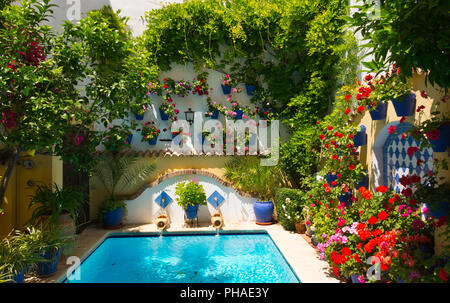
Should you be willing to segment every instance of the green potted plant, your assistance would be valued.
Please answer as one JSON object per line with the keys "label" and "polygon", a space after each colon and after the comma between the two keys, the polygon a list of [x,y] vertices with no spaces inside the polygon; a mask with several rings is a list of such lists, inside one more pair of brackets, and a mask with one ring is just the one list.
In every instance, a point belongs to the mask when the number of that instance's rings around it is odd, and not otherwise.
{"label": "green potted plant", "polygon": [[150,146],[151,145],[155,145],[157,143],[157,139],[160,133],[160,129],[158,129],[154,122],[146,122],[144,126],[141,131],[142,137],[141,141],[144,142],[148,142]]}
{"label": "green potted plant", "polygon": [[37,261],[43,261],[35,252],[36,248],[34,242],[29,240],[26,234],[18,230],[16,230],[3,239],[0,243],[0,273],[4,275],[10,281],[17,283],[22,283],[27,272]]}
{"label": "green potted plant", "polygon": [[247,158],[241,157],[235,157],[235,158],[226,163],[224,177],[234,183],[243,190],[254,194],[259,197],[259,200],[254,203],[254,208],[257,224],[264,225],[272,224],[274,208],[273,199],[275,191],[275,188],[279,186],[283,179],[279,170],[276,166],[262,166],[260,163],[260,159],[256,157]]}
{"label": "green potted plant", "polygon": [[143,181],[147,178],[154,172],[155,166],[154,162],[139,162],[139,156],[132,154],[127,154],[120,157],[112,154],[105,154],[100,157],[96,172],[96,176],[104,187],[107,193],[107,197],[102,204],[99,211],[99,222],[102,222],[105,228],[119,228],[122,220],[126,213],[126,203],[117,195],[122,191],[137,184],[138,182]]}
{"label": "green potted plant", "polygon": [[203,186],[199,184],[195,178],[193,181],[189,181],[181,182],[176,185],[176,191],[175,193],[177,196],[176,200],[181,207],[185,210],[187,219],[194,219],[197,215],[199,205],[206,205],[206,195]]}
{"label": "green potted plant", "polygon": [[121,151],[127,148],[129,148],[132,141],[133,136],[131,130],[135,129],[136,125],[133,121],[129,127],[122,125],[115,125],[108,127],[104,134],[103,139],[103,144],[106,150],[110,152],[116,153]]}
{"label": "green potted plant", "polygon": [[27,235],[23,240],[34,244],[36,255],[42,260],[37,262],[36,263],[36,275],[43,277],[47,277],[56,273],[62,248],[66,248],[73,243],[73,236],[64,236],[61,229],[57,226],[46,224],[41,224],[36,228],[29,229]]}
{"label": "green potted plant", "polygon": [[412,86],[407,80],[400,77],[400,72],[398,68],[396,73],[394,68],[385,80],[384,78],[384,83],[382,87],[382,93],[386,100],[391,100],[394,106],[395,111],[398,117],[409,116],[413,115],[415,111],[416,98],[414,93],[411,92]]}
{"label": "green potted plant", "polygon": [[134,113],[136,121],[137,120],[143,120],[145,114],[148,110],[148,107],[144,105],[137,105],[132,108],[132,112]]}
{"label": "green potted plant", "polygon": [[67,235],[71,235],[75,234],[75,220],[80,215],[79,208],[85,203],[83,195],[81,192],[71,187],[60,188],[56,183],[52,185],[38,185],[36,190],[30,201],[28,208],[33,210],[32,214],[27,223],[35,225],[41,222],[48,222],[49,224],[61,227]]}

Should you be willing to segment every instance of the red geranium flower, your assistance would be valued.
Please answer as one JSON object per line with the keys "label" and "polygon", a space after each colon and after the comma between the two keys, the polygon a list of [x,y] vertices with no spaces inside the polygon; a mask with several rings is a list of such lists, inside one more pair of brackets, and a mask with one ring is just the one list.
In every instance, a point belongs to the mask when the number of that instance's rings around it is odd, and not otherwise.
{"label": "red geranium flower", "polygon": [[396,127],[392,125],[393,126],[389,126],[388,131],[389,134],[396,134]]}
{"label": "red geranium flower", "polygon": [[360,115],[364,110],[365,109],[364,106],[360,106],[357,108],[357,111]]}
{"label": "red geranium flower", "polygon": [[386,211],[382,211],[378,213],[378,218],[380,221],[385,220],[389,217],[388,213],[384,212]]}
{"label": "red geranium flower", "polygon": [[346,256],[350,256],[351,255],[351,251],[348,247],[344,247],[343,249],[342,247],[342,254]]}
{"label": "red geranium flower", "polygon": [[385,193],[388,189],[386,186],[382,185],[380,187],[379,185],[376,189],[377,192]]}
{"label": "red geranium flower", "polygon": [[374,216],[373,216],[369,218],[368,223],[370,224],[374,224],[378,222],[378,219]]}
{"label": "red geranium flower", "polygon": [[448,282],[448,279],[446,273],[444,269],[440,269],[439,274],[439,276],[443,281]]}
{"label": "red geranium flower", "polygon": [[411,156],[419,150],[419,148],[417,147],[409,147],[407,150],[407,154],[409,157],[413,157]]}

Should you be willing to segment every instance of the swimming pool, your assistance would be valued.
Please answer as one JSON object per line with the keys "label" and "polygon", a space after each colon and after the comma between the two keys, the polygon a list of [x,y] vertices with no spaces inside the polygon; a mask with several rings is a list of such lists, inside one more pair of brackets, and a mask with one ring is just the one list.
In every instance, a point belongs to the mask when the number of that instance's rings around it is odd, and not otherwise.
{"label": "swimming pool", "polygon": [[157,235],[126,236],[118,235],[109,236],[83,261],[80,267],[80,279],[76,280],[71,276],[65,279],[65,283],[299,283],[300,281],[268,234],[264,233],[224,233],[219,235],[211,234],[170,234],[161,237]]}

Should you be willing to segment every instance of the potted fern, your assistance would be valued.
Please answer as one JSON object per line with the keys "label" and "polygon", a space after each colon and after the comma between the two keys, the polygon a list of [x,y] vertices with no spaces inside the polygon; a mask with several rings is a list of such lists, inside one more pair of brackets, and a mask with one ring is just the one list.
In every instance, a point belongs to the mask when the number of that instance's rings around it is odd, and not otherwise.
{"label": "potted fern", "polygon": [[99,221],[102,222],[105,228],[117,228],[121,226],[122,220],[126,213],[126,205],[123,200],[119,198],[118,193],[127,189],[146,179],[154,172],[155,166],[154,162],[138,162],[139,157],[132,154],[127,154],[120,157],[114,156],[110,154],[104,154],[100,159],[96,172],[96,175],[104,187],[108,195],[102,204],[99,211]]}

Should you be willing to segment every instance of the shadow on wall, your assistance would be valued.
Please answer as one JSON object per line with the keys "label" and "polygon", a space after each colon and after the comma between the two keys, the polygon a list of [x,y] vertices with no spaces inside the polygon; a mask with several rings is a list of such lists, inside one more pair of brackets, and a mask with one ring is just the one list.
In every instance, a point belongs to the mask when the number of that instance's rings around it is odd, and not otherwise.
{"label": "shadow on wall", "polygon": [[[241,197],[233,188],[225,186],[210,177],[199,175],[182,175],[170,178],[151,188],[147,188],[140,196],[133,200],[127,201],[127,205],[128,215],[124,222],[133,224],[152,223],[163,209],[154,201],[163,191],[170,196],[172,200],[165,209],[169,217],[172,224],[181,225],[184,223],[184,210],[176,203],[175,188],[176,184],[183,181],[197,179],[204,188],[207,199],[216,191],[225,199],[219,207],[224,220],[224,224],[236,222],[245,222],[254,221],[255,217],[253,209],[253,203],[257,200],[254,198]],[[210,222],[211,216],[216,210],[209,202],[206,206],[200,206],[198,214],[199,222]]]}

